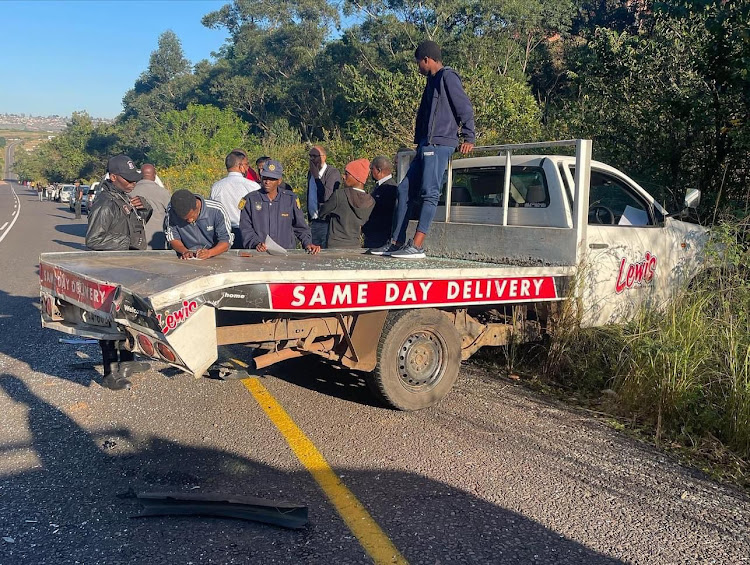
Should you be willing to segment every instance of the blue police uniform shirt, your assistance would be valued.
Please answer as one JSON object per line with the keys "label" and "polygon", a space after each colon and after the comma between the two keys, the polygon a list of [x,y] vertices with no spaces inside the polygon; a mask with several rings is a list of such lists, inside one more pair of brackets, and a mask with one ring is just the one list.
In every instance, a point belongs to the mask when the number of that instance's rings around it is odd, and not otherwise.
{"label": "blue police uniform shirt", "polygon": [[297,197],[293,192],[279,189],[275,199],[271,200],[263,190],[256,191],[246,195],[240,218],[240,228],[243,240],[243,247],[251,249],[264,242],[268,236],[285,249],[294,249],[298,239],[305,248],[313,242],[310,229],[306,222]]}
{"label": "blue police uniform shirt", "polygon": [[233,240],[233,235],[229,218],[223,206],[218,202],[195,195],[202,203],[201,210],[195,224],[190,224],[178,216],[172,209],[171,204],[167,207],[164,225],[164,231],[167,241],[180,240],[186,248],[192,251],[211,248],[223,241],[227,241],[231,247]]}

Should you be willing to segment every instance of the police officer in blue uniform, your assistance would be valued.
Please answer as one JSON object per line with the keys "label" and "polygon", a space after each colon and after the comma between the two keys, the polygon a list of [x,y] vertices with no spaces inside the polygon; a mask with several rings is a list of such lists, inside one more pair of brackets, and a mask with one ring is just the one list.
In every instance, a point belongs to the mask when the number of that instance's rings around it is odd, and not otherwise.
{"label": "police officer in blue uniform", "polygon": [[270,159],[263,164],[260,173],[261,190],[248,193],[240,204],[241,208],[240,227],[244,248],[253,248],[260,252],[268,251],[265,244],[267,235],[284,249],[296,249],[296,240],[300,241],[304,249],[313,254],[320,252],[320,246],[313,244],[311,231],[304,218],[299,200],[292,191],[280,189],[283,170],[282,166],[278,161]]}

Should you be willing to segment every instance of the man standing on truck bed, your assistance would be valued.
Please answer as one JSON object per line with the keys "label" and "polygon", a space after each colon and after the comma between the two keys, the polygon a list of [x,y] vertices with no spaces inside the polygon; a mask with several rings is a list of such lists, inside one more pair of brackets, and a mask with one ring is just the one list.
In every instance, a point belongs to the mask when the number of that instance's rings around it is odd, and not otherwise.
{"label": "man standing on truck bed", "polygon": [[[125,155],[119,155],[109,159],[107,165],[109,178],[102,181],[101,192],[94,201],[89,212],[86,244],[88,248],[97,251],[125,251],[130,249],[141,250],[146,248],[145,224],[148,220],[152,210],[149,203],[137,196],[131,199],[129,195],[142,175],[130,158]],[[133,352],[123,349],[118,349],[116,342],[109,340],[99,340],[102,353],[104,378],[102,382],[103,386],[115,390],[130,388],[129,375],[148,370],[149,363],[135,361]],[[113,369],[114,362],[118,365]]]}
{"label": "man standing on truck bed", "polygon": [[[463,154],[469,153],[474,147],[475,137],[473,108],[457,74],[453,69],[443,66],[441,48],[434,41],[422,41],[415,51],[415,58],[420,74],[425,75],[427,79],[417,114],[414,141],[417,145],[416,155],[398,189],[398,201],[392,236],[393,241],[379,248],[369,249],[370,254],[387,255],[400,258],[425,258],[423,244],[437,209],[443,177],[451,157],[457,148]],[[414,239],[405,243],[410,199],[422,206]],[[463,140],[459,140],[459,130]]]}

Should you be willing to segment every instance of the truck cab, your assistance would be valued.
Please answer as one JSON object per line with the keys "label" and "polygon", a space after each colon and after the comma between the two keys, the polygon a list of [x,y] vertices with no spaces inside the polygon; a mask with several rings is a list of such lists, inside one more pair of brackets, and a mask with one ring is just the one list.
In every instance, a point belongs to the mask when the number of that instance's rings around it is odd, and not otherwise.
{"label": "truck cab", "polygon": [[[520,144],[515,146],[477,147],[478,151],[496,154],[452,160],[447,170],[435,220],[441,233],[447,225],[502,226],[507,234],[523,234],[523,239],[555,241],[569,252],[560,256],[562,262],[570,262],[569,234],[575,232],[577,274],[582,299],[580,317],[582,326],[595,326],[626,321],[632,317],[639,307],[646,305],[657,307],[670,299],[695,275],[702,265],[701,252],[707,238],[707,229],[674,217],[646,190],[626,174],[602,162],[584,159],[588,187],[578,191],[580,202],[576,202],[576,157],[563,155],[514,155],[513,150],[527,150],[537,144]],[[404,177],[415,151],[402,151],[397,158],[399,181]],[[683,205],[683,211],[696,208],[700,201],[700,191],[690,190]],[[508,253],[511,260],[524,260],[515,251],[527,248],[511,240],[508,250],[498,249],[497,254]],[[452,256],[465,254],[478,243],[465,240],[466,250],[451,249]],[[577,204],[585,215],[576,227]],[[446,253],[445,242],[438,242],[438,253]]]}

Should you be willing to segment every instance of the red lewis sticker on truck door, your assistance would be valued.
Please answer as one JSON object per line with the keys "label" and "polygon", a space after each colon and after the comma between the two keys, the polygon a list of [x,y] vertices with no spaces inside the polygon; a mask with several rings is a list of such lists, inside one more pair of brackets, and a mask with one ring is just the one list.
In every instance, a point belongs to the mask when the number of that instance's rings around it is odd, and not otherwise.
{"label": "red lewis sticker on truck door", "polygon": [[657,257],[650,252],[646,252],[643,260],[636,263],[628,264],[627,258],[622,258],[620,264],[615,287],[617,295],[628,289],[642,286],[648,283],[653,279],[656,272],[657,264]]}
{"label": "red lewis sticker on truck door", "polygon": [[469,304],[484,304],[552,300],[558,298],[554,277],[515,277],[508,278],[400,281],[385,281],[322,283],[293,283],[269,284],[271,306],[272,310],[289,310],[324,311],[389,308],[401,308],[426,305],[437,306]]}

